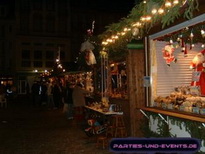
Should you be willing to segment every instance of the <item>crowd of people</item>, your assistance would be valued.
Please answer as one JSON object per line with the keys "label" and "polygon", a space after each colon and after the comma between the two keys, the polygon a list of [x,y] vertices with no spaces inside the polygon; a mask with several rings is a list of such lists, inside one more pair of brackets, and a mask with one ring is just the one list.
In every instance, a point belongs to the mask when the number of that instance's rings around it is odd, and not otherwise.
{"label": "crowd of people", "polygon": [[32,101],[34,107],[46,106],[49,109],[54,109],[54,110],[58,109],[63,108],[63,112],[66,114],[66,118],[71,119],[73,119],[74,113],[73,111],[82,111],[82,109],[85,104],[85,100],[84,98],[86,94],[90,93],[90,92],[84,89],[82,84],[81,83],[73,84],[74,83],[66,82],[65,84],[61,84],[61,83],[56,81],[50,82],[51,81],[45,82],[35,81],[31,87]]}

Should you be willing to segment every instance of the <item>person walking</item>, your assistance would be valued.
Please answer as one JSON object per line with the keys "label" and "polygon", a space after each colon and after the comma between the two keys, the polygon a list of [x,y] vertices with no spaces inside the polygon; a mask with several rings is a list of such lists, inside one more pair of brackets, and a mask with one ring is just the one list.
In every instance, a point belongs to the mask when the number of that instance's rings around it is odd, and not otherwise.
{"label": "person walking", "polygon": [[47,101],[47,87],[46,82],[42,82],[41,87],[41,105],[46,105]]}
{"label": "person walking", "polygon": [[61,88],[59,83],[56,82],[54,85],[53,90],[53,95],[54,105],[54,109],[58,109],[59,108],[61,103],[62,103],[62,88]]}
{"label": "person walking", "polygon": [[47,84],[47,105],[48,109],[52,109],[54,106],[53,93],[53,86],[52,82],[49,81]]}
{"label": "person walking", "polygon": [[31,90],[32,90],[33,105],[35,108],[35,106],[39,106],[40,104],[40,100],[41,102],[40,97],[41,99],[40,94],[41,94],[40,85],[39,81],[35,81],[32,86]]}
{"label": "person walking", "polygon": [[82,84],[81,83],[77,83],[79,84],[76,84],[75,88],[74,86],[72,97],[73,97],[73,101],[75,116],[76,119],[82,121],[84,117],[84,113],[85,99],[85,95],[90,93],[91,92],[84,89],[83,88]]}
{"label": "person walking", "polygon": [[64,95],[64,99],[65,111],[64,111],[66,114],[67,119],[73,119],[73,100],[72,96],[73,92],[73,85],[71,83],[67,83],[65,88]]}

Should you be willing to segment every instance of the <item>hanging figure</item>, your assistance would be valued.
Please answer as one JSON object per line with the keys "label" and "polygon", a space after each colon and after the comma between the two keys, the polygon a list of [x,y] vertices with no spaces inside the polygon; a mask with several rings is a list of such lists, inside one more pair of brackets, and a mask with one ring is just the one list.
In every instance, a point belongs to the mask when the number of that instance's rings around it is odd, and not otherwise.
{"label": "hanging figure", "polygon": [[88,50],[84,51],[86,52],[86,57],[85,57],[87,65],[91,65],[96,64],[96,61],[95,56],[92,50]]}
{"label": "hanging figure", "polygon": [[173,52],[174,54],[174,49],[173,45],[167,44],[163,49],[162,51],[163,55],[164,60],[165,59],[167,66],[171,66],[170,65],[171,62],[175,62],[176,64],[177,60],[176,57],[175,59]]}
{"label": "hanging figure", "polygon": [[196,54],[191,63],[190,68],[193,69],[194,69],[192,83],[191,81],[191,86],[199,86],[199,89],[202,96],[205,96],[205,50],[202,50],[202,51]]}
{"label": "hanging figure", "polygon": [[96,59],[94,54],[92,50],[94,50],[94,48],[93,44],[88,41],[90,40],[86,40],[85,42],[81,44],[81,49],[80,50],[81,52],[85,52],[85,58],[87,65],[91,65],[96,64]]}

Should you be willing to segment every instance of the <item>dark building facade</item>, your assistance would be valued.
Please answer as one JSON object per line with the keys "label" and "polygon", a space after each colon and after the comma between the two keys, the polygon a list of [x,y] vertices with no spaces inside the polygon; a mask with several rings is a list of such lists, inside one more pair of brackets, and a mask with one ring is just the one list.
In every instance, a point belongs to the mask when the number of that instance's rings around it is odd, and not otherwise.
{"label": "dark building facade", "polygon": [[60,47],[60,55],[62,63],[66,64],[75,60],[75,58],[79,51],[81,43],[84,41],[84,37],[88,29],[91,29],[92,23],[95,20],[94,35],[97,35],[101,33],[105,30],[105,26],[117,21],[128,14],[130,9],[134,6],[134,2],[119,2],[107,1],[98,0],[100,1],[88,0],[2,0],[0,3],[0,69],[1,81],[6,78],[10,80],[12,77],[12,81],[18,88],[18,93],[22,94],[26,93],[26,85],[31,85],[39,74],[46,71],[52,70]]}

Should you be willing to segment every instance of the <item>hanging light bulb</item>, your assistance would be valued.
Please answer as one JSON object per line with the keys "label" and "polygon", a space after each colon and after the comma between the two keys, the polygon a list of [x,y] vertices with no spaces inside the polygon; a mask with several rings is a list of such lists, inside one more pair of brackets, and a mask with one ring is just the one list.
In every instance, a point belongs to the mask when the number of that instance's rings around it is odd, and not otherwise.
{"label": "hanging light bulb", "polygon": [[135,23],[131,26],[136,27],[134,26],[139,27],[141,26],[141,23],[139,22],[137,22]]}
{"label": "hanging light bulb", "polygon": [[171,38],[170,40],[170,44],[173,44],[173,40]]}
{"label": "hanging light bulb", "polygon": [[190,35],[191,38],[195,37],[194,36],[193,32],[191,32]]}
{"label": "hanging light bulb", "polygon": [[205,31],[203,30],[201,30],[201,34],[204,35],[205,33]]}
{"label": "hanging light bulb", "polygon": [[143,16],[139,19],[142,21],[145,21],[146,19],[147,18]]}
{"label": "hanging light bulb", "polygon": [[122,36],[126,34],[125,32],[121,32],[121,34]]}
{"label": "hanging light bulb", "polygon": [[179,1],[178,0],[174,0],[173,3],[175,5],[179,3]]}
{"label": "hanging light bulb", "polygon": [[158,11],[159,14],[163,14],[164,13],[164,9],[160,8]]}
{"label": "hanging light bulb", "polygon": [[125,33],[127,30],[128,32],[128,28],[124,28]]}
{"label": "hanging light bulb", "polygon": [[152,11],[152,14],[156,14],[157,13],[157,9],[152,9],[151,13]]}
{"label": "hanging light bulb", "polygon": [[170,1],[166,1],[165,3],[165,7],[171,7],[172,5]]}
{"label": "hanging light bulb", "polygon": [[146,16],[146,21],[150,21],[151,20],[151,16]]}
{"label": "hanging light bulb", "polygon": [[194,47],[196,45],[193,44],[190,46]]}
{"label": "hanging light bulb", "polygon": [[205,46],[205,44],[202,44],[201,47],[204,48]]}
{"label": "hanging light bulb", "polygon": [[205,37],[205,32],[202,28],[201,30],[201,33],[202,37]]}
{"label": "hanging light bulb", "polygon": [[113,37],[116,39],[120,38],[116,35]]}

